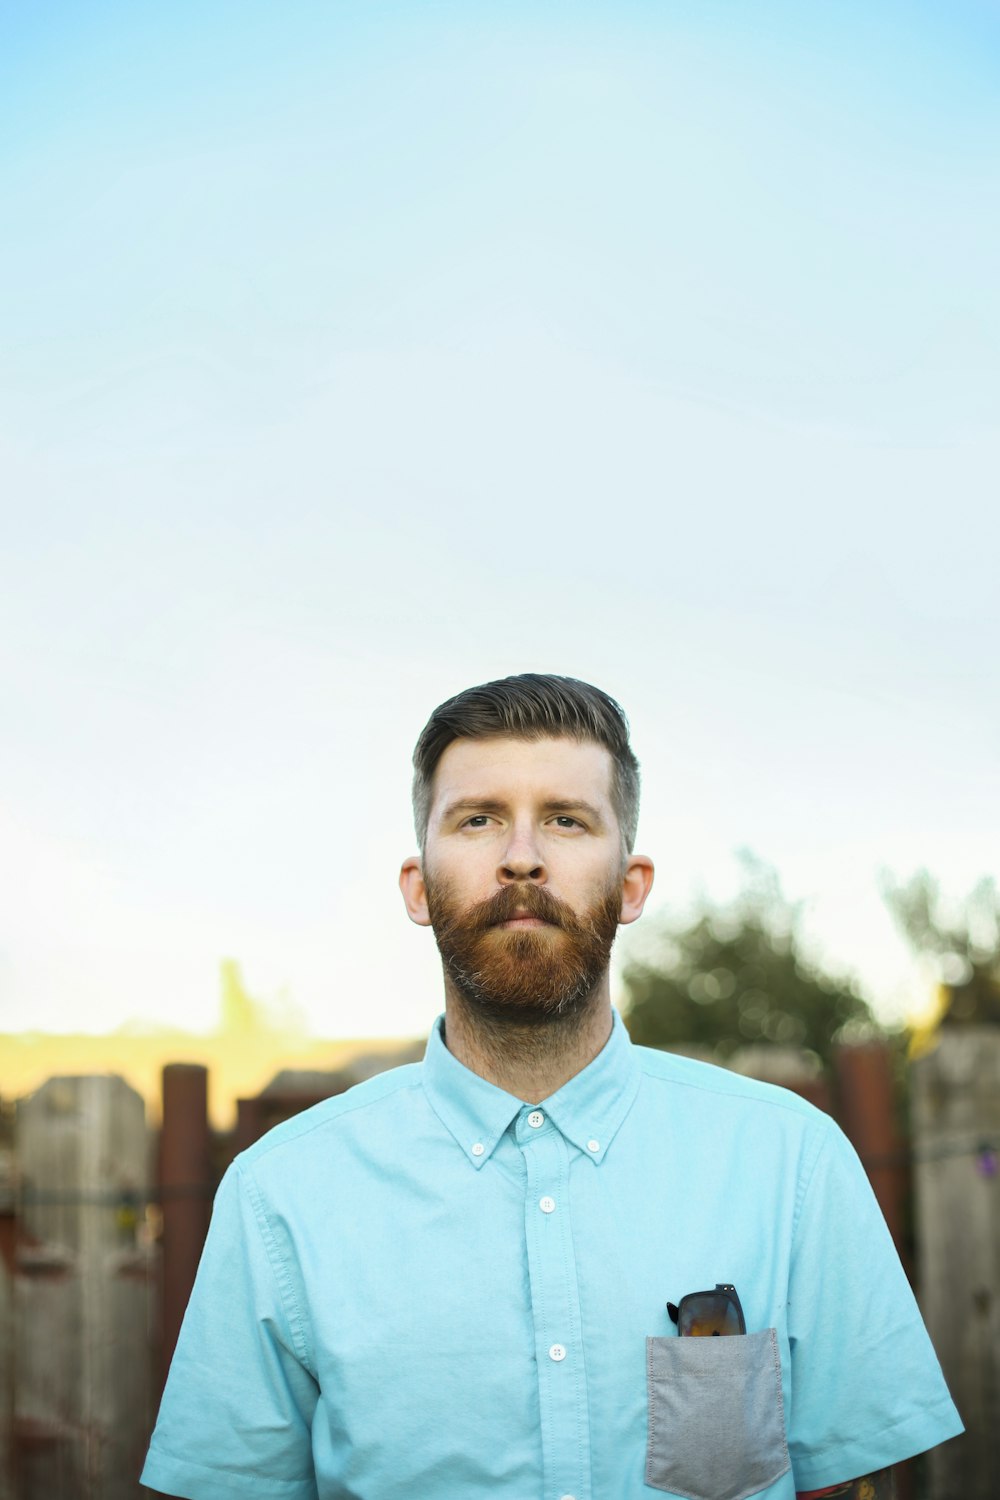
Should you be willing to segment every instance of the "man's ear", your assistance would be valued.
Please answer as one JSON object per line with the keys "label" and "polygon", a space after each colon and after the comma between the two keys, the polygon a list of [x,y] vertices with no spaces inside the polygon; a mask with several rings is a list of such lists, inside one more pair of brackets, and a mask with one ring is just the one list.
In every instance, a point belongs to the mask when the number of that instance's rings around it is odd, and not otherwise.
{"label": "man's ear", "polygon": [[399,878],[399,883],[409,919],[417,925],[430,926],[430,918],[421,862],[418,856],[412,856],[403,861]]}
{"label": "man's ear", "polygon": [[620,923],[626,924],[636,921],[641,914],[653,884],[654,870],[652,860],[643,855],[632,855],[627,861],[623,877],[623,896]]}

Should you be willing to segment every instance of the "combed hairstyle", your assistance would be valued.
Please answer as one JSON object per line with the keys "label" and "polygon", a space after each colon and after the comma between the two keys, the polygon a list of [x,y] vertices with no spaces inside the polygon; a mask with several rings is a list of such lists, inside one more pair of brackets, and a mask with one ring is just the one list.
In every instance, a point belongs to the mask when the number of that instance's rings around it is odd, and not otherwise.
{"label": "combed hairstyle", "polygon": [[425,843],[436,767],[447,747],[457,739],[483,739],[502,736],[528,740],[557,737],[594,742],[607,748],[613,760],[611,796],[627,853],[634,849],[639,809],[639,764],[629,744],[629,723],[623,710],[613,698],[594,686],[569,677],[526,672],[467,689],[437,707],[419,737],[413,755],[414,775],[412,793],[415,830],[421,851]]}

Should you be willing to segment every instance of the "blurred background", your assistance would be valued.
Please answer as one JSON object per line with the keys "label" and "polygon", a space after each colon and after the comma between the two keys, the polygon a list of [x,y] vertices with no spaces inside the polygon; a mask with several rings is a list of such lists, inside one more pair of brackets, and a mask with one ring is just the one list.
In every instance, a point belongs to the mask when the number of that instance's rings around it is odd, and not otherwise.
{"label": "blurred background", "polygon": [[[469,684],[527,669],[583,676],[626,707],[645,780],[639,843],[658,865],[651,913],[618,944],[614,991],[637,1041],[686,1048],[790,1083],[839,1116],[866,1161],[925,1308],[979,1456],[913,1479],[936,1499],[978,1497],[1000,1458],[1000,1297],[997,823],[1000,312],[1000,16],[993,4],[587,3],[205,3],[150,7],[42,2],[0,11],[0,878],[0,1226],[8,1268],[0,1293],[0,1494],[133,1495],[134,1465],[215,1182],[232,1152],[278,1117],[420,1049],[442,999],[433,938],[405,921],[395,875],[412,848],[408,756],[432,707]],[[151,1376],[118,1391],[115,1361],[85,1389],[52,1369],[73,1318],[81,1348],[123,1340]],[[968,1316],[951,1345],[934,1327],[934,1285],[968,1285]],[[170,1100],[195,1133],[163,1152],[158,1129]]]}

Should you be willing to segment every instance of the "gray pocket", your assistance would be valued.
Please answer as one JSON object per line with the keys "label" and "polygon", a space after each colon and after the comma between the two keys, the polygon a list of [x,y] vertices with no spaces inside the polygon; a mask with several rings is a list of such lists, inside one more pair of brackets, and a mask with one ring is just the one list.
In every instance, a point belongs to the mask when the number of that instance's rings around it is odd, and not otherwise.
{"label": "gray pocket", "polygon": [[776,1331],[772,1328],[754,1334],[725,1337],[647,1337],[648,1442],[645,1481],[648,1486],[693,1500],[743,1500],[775,1482],[789,1468]]}

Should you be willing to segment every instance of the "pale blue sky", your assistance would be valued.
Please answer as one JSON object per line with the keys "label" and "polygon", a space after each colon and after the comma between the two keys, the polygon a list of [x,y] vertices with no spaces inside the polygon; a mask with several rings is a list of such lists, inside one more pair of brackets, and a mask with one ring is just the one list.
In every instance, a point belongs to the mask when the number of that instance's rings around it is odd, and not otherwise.
{"label": "pale blue sky", "polygon": [[750,845],[777,866],[829,961],[856,970],[887,1015],[924,987],[880,905],[877,869],[930,865],[956,895],[996,868],[998,551],[1000,16],[987,5],[470,4],[52,5],[0,11],[0,463],[3,475],[0,568],[0,1026],[106,1027],[135,1014],[205,1026],[214,1018],[218,957],[239,956],[253,991],[289,990],[317,1030],[339,1035],[422,1030],[439,1004],[433,946],[405,921],[394,881],[408,847],[408,753],[429,709],[461,686],[512,670],[558,670],[592,678],[626,704],[647,778],[641,843],[660,863],[657,902],[681,911],[696,889],[732,890],[735,847]]}

